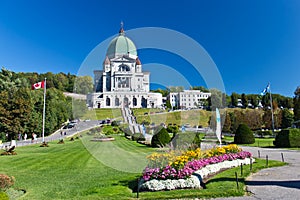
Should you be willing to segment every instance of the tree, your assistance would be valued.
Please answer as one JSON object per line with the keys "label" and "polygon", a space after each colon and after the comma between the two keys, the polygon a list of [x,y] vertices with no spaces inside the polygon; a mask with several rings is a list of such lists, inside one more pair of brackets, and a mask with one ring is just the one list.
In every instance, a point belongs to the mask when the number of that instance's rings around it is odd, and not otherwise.
{"label": "tree", "polygon": [[231,106],[233,107],[237,107],[238,105],[238,101],[239,95],[236,93],[232,93],[231,96]]}
{"label": "tree", "polygon": [[294,120],[293,117],[294,119],[294,115],[289,111],[290,110],[286,108],[282,110],[282,122],[281,126],[282,128],[286,128],[291,127]]}
{"label": "tree", "polygon": [[152,137],[151,144],[152,147],[163,147],[171,141],[171,137],[170,137],[168,132],[167,131],[164,127],[161,127],[157,130],[159,130],[158,133],[157,133]]}
{"label": "tree", "polygon": [[253,108],[259,107],[258,106],[259,100],[258,102],[259,98],[258,95],[252,94],[248,95],[247,94],[248,102],[252,104]]}
{"label": "tree", "polygon": [[246,108],[248,107],[248,100],[247,96],[243,93],[241,96],[241,99],[243,107]]}
{"label": "tree", "polygon": [[240,124],[237,129],[234,137],[234,143],[237,144],[252,144],[256,141],[255,140],[253,133],[250,128],[246,125],[244,124]]}
{"label": "tree", "polygon": [[263,123],[265,127],[265,128],[270,129],[272,129],[272,114],[271,109],[265,108],[264,110],[263,119]]}
{"label": "tree", "polygon": [[224,118],[224,123],[222,128],[222,132],[226,132],[227,133],[231,132],[231,118],[229,113],[227,111],[226,114]]}
{"label": "tree", "polygon": [[166,107],[170,109],[172,108],[172,106],[169,99],[168,101],[167,99],[166,103]]}
{"label": "tree", "polygon": [[1,110],[0,117],[1,128],[0,132],[3,132],[8,134],[8,139],[15,139],[19,133],[23,134],[26,130],[26,128],[29,122],[30,115],[32,111],[32,108],[28,99],[30,99],[30,95],[27,88],[21,88],[19,89],[14,89],[10,91],[7,90],[0,93],[0,106]]}
{"label": "tree", "polygon": [[209,92],[209,90],[203,86],[193,86],[189,88],[192,90],[200,90],[202,92],[207,92],[205,93]]}
{"label": "tree", "polygon": [[182,92],[184,89],[184,87],[182,86],[169,86],[168,88],[169,92]]}
{"label": "tree", "polygon": [[75,81],[74,88],[74,92],[76,93],[83,94],[87,94],[92,92],[93,90],[93,81],[91,76],[78,76]]}
{"label": "tree", "polygon": [[226,103],[226,98],[224,98],[224,92],[223,94],[220,90],[214,89],[212,89],[210,90],[211,94],[210,98],[208,98],[209,106],[211,110],[215,110],[217,108],[224,108]]}
{"label": "tree", "polygon": [[[293,100],[294,108],[294,119],[295,121],[299,121],[300,119],[300,86],[298,86],[294,93],[295,95]],[[300,122],[298,122],[297,125],[298,127],[300,124]]]}
{"label": "tree", "polygon": [[167,97],[169,93],[170,92],[166,89],[161,89],[159,88],[155,90],[152,90],[152,92],[161,93],[163,97]]}

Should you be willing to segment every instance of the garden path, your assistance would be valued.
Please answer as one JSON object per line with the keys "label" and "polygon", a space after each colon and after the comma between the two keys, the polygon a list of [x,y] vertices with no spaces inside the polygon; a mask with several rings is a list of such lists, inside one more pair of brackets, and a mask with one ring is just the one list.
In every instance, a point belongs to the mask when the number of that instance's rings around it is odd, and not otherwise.
{"label": "garden path", "polygon": [[213,200],[255,200],[259,199],[266,200],[295,200],[300,199],[300,151],[280,149],[261,148],[255,147],[242,147],[244,151],[248,151],[252,153],[254,157],[258,157],[260,153],[260,158],[266,158],[267,154],[269,160],[277,160],[282,161],[282,153],[283,155],[284,161],[288,163],[288,165],[280,167],[272,168],[267,168],[260,171],[248,177],[246,184],[247,184],[247,190],[253,195],[249,196],[237,197],[221,198],[217,198]]}

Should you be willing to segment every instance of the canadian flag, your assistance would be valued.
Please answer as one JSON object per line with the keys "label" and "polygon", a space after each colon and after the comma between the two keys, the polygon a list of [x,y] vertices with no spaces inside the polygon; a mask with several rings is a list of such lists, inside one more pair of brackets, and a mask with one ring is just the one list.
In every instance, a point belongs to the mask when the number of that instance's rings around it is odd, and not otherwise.
{"label": "canadian flag", "polygon": [[44,81],[36,83],[35,82],[32,86],[32,90],[43,88],[44,88]]}

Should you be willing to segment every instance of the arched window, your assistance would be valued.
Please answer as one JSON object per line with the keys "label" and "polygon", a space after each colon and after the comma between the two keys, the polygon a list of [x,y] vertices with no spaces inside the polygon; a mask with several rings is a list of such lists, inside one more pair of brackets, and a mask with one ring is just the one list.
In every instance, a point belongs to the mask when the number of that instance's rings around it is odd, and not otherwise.
{"label": "arched window", "polygon": [[142,100],[141,104],[142,108],[147,108],[147,98],[146,100],[143,96],[142,98]]}
{"label": "arched window", "polygon": [[129,100],[126,96],[124,99],[124,107],[128,107],[129,105]]}
{"label": "arched window", "polygon": [[137,106],[137,98],[135,97],[133,97],[133,106]]}
{"label": "arched window", "polygon": [[122,64],[119,66],[118,72],[119,71],[125,72],[126,71],[130,71],[130,67],[126,65]]}
{"label": "arched window", "polygon": [[107,97],[106,100],[106,106],[110,106],[110,98]]}
{"label": "arched window", "polygon": [[120,105],[119,98],[116,98],[115,101],[115,106],[119,106]]}

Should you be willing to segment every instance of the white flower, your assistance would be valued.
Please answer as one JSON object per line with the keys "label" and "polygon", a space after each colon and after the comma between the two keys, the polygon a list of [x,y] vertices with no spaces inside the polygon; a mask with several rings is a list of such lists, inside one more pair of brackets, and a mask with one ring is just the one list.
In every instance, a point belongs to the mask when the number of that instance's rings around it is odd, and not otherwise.
{"label": "white flower", "polygon": [[172,179],[162,180],[158,180],[154,179],[149,181],[143,182],[145,181],[140,181],[140,189],[145,190],[153,191],[166,190],[182,189],[187,188],[201,188],[200,183],[201,180],[206,177],[210,175],[218,172],[222,170],[223,169],[227,169],[240,166],[242,164],[250,164],[250,159],[252,159],[252,163],[256,160],[253,158],[246,158],[242,160],[240,159],[239,159],[231,161],[226,161],[219,163],[209,165],[195,172],[194,173],[190,178],[184,179],[170,180]]}

